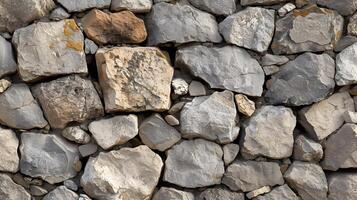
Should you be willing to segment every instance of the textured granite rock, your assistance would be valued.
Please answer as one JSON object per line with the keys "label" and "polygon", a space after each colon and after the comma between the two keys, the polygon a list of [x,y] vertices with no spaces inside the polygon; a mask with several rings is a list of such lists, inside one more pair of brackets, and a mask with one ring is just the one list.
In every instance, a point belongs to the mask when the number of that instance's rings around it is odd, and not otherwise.
{"label": "textured granite rock", "polygon": [[78,200],[79,196],[74,192],[68,189],[64,186],[60,186],[50,192],[44,196],[42,200],[62,200],[60,199],[67,200]]}
{"label": "textured granite rock", "polygon": [[192,5],[201,10],[211,13],[215,15],[229,15],[233,14],[236,10],[236,1],[234,0],[223,0],[219,1],[211,0],[188,0]]}
{"label": "textured granite rock", "polygon": [[237,156],[239,152],[240,148],[238,144],[230,143],[225,145],[224,145],[222,149],[223,149],[223,158],[225,165],[228,165],[234,161],[234,160]]}
{"label": "textured granite rock", "polygon": [[240,4],[244,6],[255,5],[271,5],[285,2],[288,0],[240,0]]}
{"label": "textured granite rock", "polygon": [[6,174],[0,173],[0,192],[1,198],[8,200],[31,200],[31,195],[21,186],[17,184]]}
{"label": "textured granite rock", "polygon": [[284,185],[276,187],[270,192],[269,193],[264,195],[259,196],[254,200],[301,200],[301,198],[296,195],[289,187],[287,184],[284,184]]}
{"label": "textured granite rock", "polygon": [[293,158],[296,160],[311,162],[317,162],[321,160],[323,156],[323,150],[322,146],[318,143],[308,138],[303,135],[298,135],[295,139],[294,143]]}
{"label": "textured granite rock", "polygon": [[350,15],[354,13],[357,9],[357,1],[355,0],[317,0],[317,4],[323,6],[327,7],[334,10],[337,10],[340,14],[345,15]]}
{"label": "textured granite rock", "polygon": [[174,188],[162,187],[154,194],[152,200],[195,200],[195,197],[193,193],[175,189]]}
{"label": "textured granite rock", "polygon": [[208,188],[206,189],[197,196],[196,195],[196,200],[244,200],[244,193],[238,192],[233,192],[228,189],[224,187],[216,186],[217,187]]}
{"label": "textured granite rock", "polygon": [[335,173],[329,174],[327,178],[328,182],[329,192],[328,199],[331,200],[342,200],[340,199],[348,200],[352,200],[357,199],[357,192],[355,189],[355,187],[357,183],[357,173],[355,172],[338,172],[340,173]]}
{"label": "textured granite rock", "polygon": [[19,158],[17,150],[19,145],[19,141],[15,133],[10,129],[4,129],[0,128],[0,171],[5,172],[10,172],[14,173],[18,171],[19,167]]}
{"label": "textured granite rock", "polygon": [[66,128],[62,130],[62,136],[67,139],[74,142],[81,144],[84,144],[89,143],[91,138],[89,134],[78,126],[69,126],[71,127],[66,127]]}
{"label": "textured granite rock", "polygon": [[346,48],[342,51],[336,56],[336,73],[335,77],[336,83],[339,86],[349,85],[357,83],[357,43],[354,44]]}
{"label": "textured granite rock", "polygon": [[17,66],[13,52],[13,49],[11,43],[9,42],[1,36],[0,37],[0,78],[5,76],[16,72],[17,68]]}
{"label": "textured granite rock", "polygon": [[84,0],[86,1],[80,0],[58,0],[56,1],[62,5],[62,6],[66,8],[67,11],[72,12],[78,12],[86,10],[92,8],[109,8],[110,4],[111,4],[111,0]]}
{"label": "textured granite rock", "polygon": [[118,11],[127,10],[131,11],[135,13],[146,13],[150,11],[152,7],[153,3],[152,0],[112,0],[110,9],[114,11]]}
{"label": "textured granite rock", "polygon": [[238,109],[239,112],[249,117],[255,112],[255,105],[254,101],[251,100],[246,96],[242,94],[237,94],[236,96],[235,94],[235,99],[236,105]]}

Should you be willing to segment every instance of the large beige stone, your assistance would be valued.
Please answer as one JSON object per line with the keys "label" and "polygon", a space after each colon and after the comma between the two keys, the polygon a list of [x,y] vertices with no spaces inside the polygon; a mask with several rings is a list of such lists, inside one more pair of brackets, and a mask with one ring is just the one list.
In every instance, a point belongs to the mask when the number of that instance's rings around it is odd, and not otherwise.
{"label": "large beige stone", "polygon": [[21,186],[15,183],[8,175],[4,174],[0,174],[0,198],[6,200],[30,200],[31,198],[30,194]]}
{"label": "large beige stone", "polygon": [[19,141],[15,133],[10,129],[4,129],[0,128],[0,171],[13,172],[17,172],[19,167],[19,157],[17,152],[19,144]]}

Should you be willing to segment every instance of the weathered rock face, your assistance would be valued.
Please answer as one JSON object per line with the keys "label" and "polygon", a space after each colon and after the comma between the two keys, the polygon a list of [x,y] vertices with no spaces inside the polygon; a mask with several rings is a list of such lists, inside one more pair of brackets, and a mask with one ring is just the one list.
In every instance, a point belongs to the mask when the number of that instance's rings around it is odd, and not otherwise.
{"label": "weathered rock face", "polygon": [[327,140],[325,147],[325,155],[323,160],[321,164],[324,169],[336,171],[340,168],[357,168],[357,162],[356,158],[357,150],[356,146],[357,144],[357,125],[353,124],[345,124],[339,129],[337,133],[330,136]]}
{"label": "weathered rock face", "polygon": [[181,134],[174,128],[166,123],[164,119],[158,114],[153,114],[142,122],[140,125],[139,130],[139,135],[143,143],[152,149],[155,149],[160,151],[164,151],[170,148],[171,147],[181,139]]}
{"label": "weathered rock face", "polygon": [[21,173],[25,174],[32,177],[39,177],[48,182],[52,184],[61,182],[65,180],[76,176],[78,170],[80,170],[81,164],[79,160],[79,154],[76,146],[68,142],[56,135],[52,135],[28,132],[26,132],[21,134],[21,142],[20,148],[21,156],[20,165]]}
{"label": "weathered rock face", "polygon": [[19,165],[19,157],[17,151],[19,145],[19,141],[15,133],[10,129],[4,129],[0,128],[0,171],[10,172],[14,173],[18,171]]}
{"label": "weathered rock face", "polygon": [[56,22],[41,22],[16,30],[13,36],[12,41],[16,48],[18,56],[18,71],[23,81],[30,82],[36,81],[48,77],[75,73],[86,74],[88,71],[86,63],[85,56],[83,49],[84,43],[83,45],[84,38],[82,33],[73,19],[69,19]]}
{"label": "weathered rock face", "polygon": [[317,4],[323,6],[336,10],[341,14],[344,15],[350,15],[354,13],[357,9],[357,1],[355,0],[317,0]]}
{"label": "weathered rock face", "polygon": [[123,148],[117,151],[113,151],[106,153],[101,153],[96,157],[90,159],[87,164],[81,179],[81,185],[86,193],[92,197],[99,200],[110,199],[119,199],[121,198],[135,200],[149,200],[159,180],[160,175],[163,163],[159,155],[156,154],[147,147],[142,145],[135,148]]}
{"label": "weathered rock face", "polygon": [[328,189],[327,182],[324,172],[320,166],[316,164],[312,163],[303,162],[295,161],[289,168],[287,172],[283,175],[285,179],[289,185],[291,187],[297,191],[299,195],[302,199],[315,200],[327,200],[327,193]]}
{"label": "weathered rock face", "polygon": [[240,148],[238,144],[230,143],[223,146],[223,154],[224,152],[223,158],[225,165],[229,165],[232,161],[233,162],[237,155],[238,155]]}
{"label": "weathered rock face", "polygon": [[12,73],[16,72],[17,66],[17,65],[14,59],[13,50],[10,42],[9,42],[1,36],[0,37],[0,78]]}
{"label": "weathered rock face", "polygon": [[254,115],[250,119],[244,131],[244,135],[242,139],[242,147],[241,152],[251,157],[264,156],[275,159],[279,159],[288,157],[292,154],[294,141],[293,136],[293,131],[296,125],[296,118],[290,108],[279,106],[263,106],[262,108],[258,109]]}
{"label": "weathered rock face", "polygon": [[117,116],[110,118],[91,122],[88,127],[93,136],[98,144],[104,149],[108,149],[116,145],[124,144],[134,137],[138,134],[138,119],[136,115],[131,114],[129,115],[123,115]]}
{"label": "weathered rock face", "polygon": [[12,32],[17,29],[27,25],[30,22],[40,18],[47,14],[55,7],[55,3],[51,0],[19,0],[15,1],[11,0],[2,0],[0,3],[0,32]]}
{"label": "weathered rock face", "polygon": [[357,173],[353,172],[345,172],[341,173],[333,173],[327,176],[329,191],[328,199],[331,200],[338,200],[342,199],[347,200],[352,200],[357,199],[357,192],[355,189],[355,187],[357,183]]}
{"label": "weathered rock face", "polygon": [[136,112],[149,110],[158,111],[168,110],[170,105],[170,93],[171,89],[170,85],[173,74],[173,69],[170,65],[165,55],[158,48],[144,47],[115,47],[117,48],[105,49],[99,49],[96,55],[96,59],[100,85],[103,91],[103,95],[105,104],[105,108],[107,112],[122,111],[132,111]]}
{"label": "weathered rock face", "polygon": [[224,187],[212,187],[214,188],[209,188],[200,193],[196,200],[244,200],[244,193],[237,192],[233,192],[228,189],[227,189]]}
{"label": "weathered rock face", "polygon": [[249,117],[254,113],[256,108],[255,107],[255,103],[252,101],[248,99],[248,97],[242,94],[237,94],[236,96],[235,94],[235,99],[236,105],[238,109],[239,112]]}
{"label": "weathered rock face", "polygon": [[58,187],[47,194],[42,200],[61,200],[59,199],[68,200],[78,200],[79,196],[74,192],[68,189],[64,186],[60,186]]}
{"label": "weathered rock face", "polygon": [[187,69],[195,76],[204,80],[213,88],[225,89],[240,93],[243,93],[252,96],[260,96],[263,90],[262,87],[264,83],[264,72],[258,62],[248,54],[245,50],[238,47],[231,46],[217,47],[208,47],[200,45],[195,45],[190,47],[180,48],[176,54],[176,65]]}
{"label": "weathered rock face", "polygon": [[81,144],[85,144],[89,142],[91,138],[89,134],[88,134],[82,129],[78,126],[71,126],[62,130],[62,136],[71,141]]}
{"label": "weathered rock face", "polygon": [[216,184],[220,184],[222,177],[224,173],[224,164],[222,160],[223,152],[221,148],[218,144],[201,139],[197,139],[195,140],[183,141],[183,142],[172,147],[167,153],[167,158],[165,162],[165,168],[163,180],[180,186],[182,187],[193,188],[208,186]]}
{"label": "weathered rock face", "polygon": [[31,200],[31,197],[29,193],[21,186],[15,183],[8,175],[0,173],[0,192],[1,198],[8,200]]}
{"label": "weathered rock face", "polygon": [[44,118],[42,111],[35,99],[33,97],[30,90],[27,85],[23,84],[14,84],[0,95],[0,123],[13,128],[22,129],[42,128],[46,126],[48,122]]}
{"label": "weathered rock face", "polygon": [[318,162],[323,156],[323,151],[322,146],[318,143],[308,138],[303,135],[300,135],[295,138],[293,154],[294,159],[297,160],[305,161],[309,162],[313,161]]}
{"label": "weathered rock face", "polygon": [[335,73],[335,64],[333,59],[326,54],[319,55],[311,53],[306,53],[299,56],[294,60],[282,66],[279,72],[272,76],[272,84],[265,96],[268,103],[275,104],[285,104],[293,106],[307,105],[322,100],[331,92],[332,92],[335,85],[334,77]]}
{"label": "weathered rock face", "polygon": [[267,9],[255,7],[249,7],[237,13],[229,16],[225,19],[219,25],[219,31],[223,36],[226,42],[260,52],[266,51],[268,48],[273,37],[274,29],[275,25],[274,24],[275,11]]}
{"label": "weathered rock face", "polygon": [[136,17],[132,12],[128,11],[124,11],[116,13],[110,13],[108,14],[99,10],[94,9],[82,18],[82,20],[84,31],[88,37],[94,41],[99,44],[104,44],[111,43],[109,44],[130,43],[139,43],[143,42],[146,38],[147,34],[145,27],[144,21],[141,19]]}
{"label": "weathered rock face", "polygon": [[240,3],[240,4],[244,6],[253,5],[272,5],[274,4],[286,2],[288,0],[241,0]]}
{"label": "weathered rock face", "polygon": [[165,187],[161,187],[155,194],[152,199],[153,200],[195,200],[195,195],[189,192],[179,190],[172,188]]}
{"label": "weathered rock face", "polygon": [[149,46],[170,43],[179,44],[193,42],[210,42],[217,43],[223,41],[218,31],[218,26],[214,16],[199,10],[189,5],[162,3],[158,3],[153,6],[151,11],[146,20],[146,24],[149,33],[148,42]]}
{"label": "weathered rock face", "polygon": [[338,129],[344,122],[343,114],[347,111],[355,111],[353,99],[351,97],[348,92],[343,92],[339,93],[336,93],[327,99],[314,104],[299,111],[300,123],[312,137],[317,140],[321,140],[325,138]]}
{"label": "weathered rock face", "polygon": [[273,162],[267,162],[245,161],[238,160],[229,165],[226,171],[222,180],[222,183],[228,186],[231,190],[236,191],[240,190],[244,192],[248,192],[266,186],[282,185],[284,182],[283,177],[281,173],[280,168],[278,164]]}
{"label": "weathered rock face", "polygon": [[135,13],[146,13],[150,11],[153,4],[152,0],[112,0],[110,9],[114,11],[118,11],[127,10],[131,11]]}
{"label": "weathered rock face", "polygon": [[70,76],[64,77],[45,83],[41,83],[33,87],[32,91],[34,95],[39,101],[52,128],[64,128],[69,122],[82,122],[88,119],[102,116],[104,112],[100,99],[91,81],[80,77],[76,75],[72,75]]}
{"label": "weathered rock face", "polygon": [[336,56],[336,74],[335,76],[336,84],[340,86],[347,85],[356,84],[357,82],[357,43],[355,43],[345,49]]}
{"label": "weathered rock face", "polygon": [[327,50],[332,50],[342,35],[343,27],[343,17],[336,12],[332,10],[317,7],[315,4],[302,9],[295,10],[276,22],[275,36],[271,48],[275,54],[292,54],[307,51],[317,52]]}
{"label": "weathered rock face", "polygon": [[236,9],[236,1],[234,0],[223,0],[219,1],[211,0],[189,0],[190,3],[197,8],[204,11],[211,13],[215,15],[229,15],[234,13]]}
{"label": "weathered rock face", "polygon": [[80,0],[57,0],[57,2],[61,4],[64,7],[70,12],[77,12],[86,10],[92,8],[109,8],[110,4],[111,4],[111,0],[84,0],[86,1]]}
{"label": "weathered rock face", "polygon": [[300,200],[301,198],[296,195],[289,187],[287,184],[284,184],[284,185],[276,187],[270,192],[268,194],[262,195],[257,197],[256,200],[293,200]]}
{"label": "weathered rock face", "polygon": [[239,128],[236,123],[237,112],[235,106],[233,93],[228,91],[224,91],[222,92],[214,92],[211,96],[197,97],[190,103],[186,103],[181,112],[180,125],[180,129],[183,137],[188,138],[194,138],[199,137],[215,141],[219,143],[229,143],[234,141],[237,137],[239,133]]}
{"label": "weathered rock face", "polygon": [[347,31],[348,35],[355,36],[357,36],[357,14],[355,14],[349,18],[348,26],[347,27]]}

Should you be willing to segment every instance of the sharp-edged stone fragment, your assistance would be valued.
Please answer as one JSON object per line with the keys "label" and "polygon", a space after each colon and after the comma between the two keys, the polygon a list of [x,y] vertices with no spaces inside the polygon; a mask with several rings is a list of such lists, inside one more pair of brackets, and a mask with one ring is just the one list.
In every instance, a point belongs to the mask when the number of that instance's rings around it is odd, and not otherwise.
{"label": "sharp-edged stone fragment", "polygon": [[146,24],[148,31],[148,45],[153,46],[168,43],[172,43],[179,44],[193,42],[209,42],[218,43],[222,41],[222,39],[218,31],[218,26],[214,16],[199,10],[189,5],[162,3],[156,3],[153,7],[146,19]]}
{"label": "sharp-edged stone fragment", "polygon": [[293,136],[293,131],[296,125],[296,118],[293,113],[291,109],[286,107],[280,106],[263,106],[255,112],[248,122],[244,130],[241,152],[249,157],[265,156],[270,158],[277,159],[287,158],[292,155],[294,139]]}
{"label": "sharp-edged stone fragment", "polygon": [[69,18],[70,16],[69,12],[68,14],[67,12],[64,8],[60,7],[59,7],[55,9],[50,13],[49,18],[52,20],[57,21]]}
{"label": "sharp-edged stone fragment", "polygon": [[276,25],[275,34],[271,48],[275,54],[293,54],[307,51],[316,52],[328,50],[332,50],[342,35],[344,18],[336,12],[325,8],[320,8],[315,5],[311,5],[302,9],[295,10],[284,17],[284,18],[277,20]]}
{"label": "sharp-edged stone fragment", "polygon": [[258,62],[253,58],[243,49],[235,46],[213,47],[208,47],[199,45],[192,46],[181,48],[176,52],[176,65],[189,70],[193,76],[201,78],[209,84],[213,88],[225,89],[252,96],[259,96],[262,94],[264,81],[264,72]]}
{"label": "sharp-edged stone fragment", "polygon": [[326,178],[324,172],[320,166],[316,164],[304,162],[296,161],[292,163],[292,164],[284,175],[285,179],[289,185],[291,187],[298,192],[299,196],[304,200],[327,200],[327,195],[328,187]]}
{"label": "sharp-edged stone fragment", "polygon": [[184,107],[181,112],[180,119],[180,130],[184,138],[195,138],[200,137],[208,140],[212,140],[222,144],[233,142],[237,137],[239,133],[239,127],[236,123],[237,112],[235,106],[234,100],[233,93],[229,91],[224,91],[222,92],[216,92],[209,96],[198,97],[194,98],[192,102],[186,103]]}
{"label": "sharp-edged stone fragment", "polygon": [[175,189],[174,188],[162,187],[154,194],[152,200],[195,200],[195,197],[193,193]]}
{"label": "sharp-edged stone fragment", "polygon": [[299,120],[300,124],[304,127],[311,137],[317,140],[321,140],[325,138],[338,129],[344,122],[343,114],[347,111],[355,111],[353,99],[348,92],[339,92],[341,93],[336,93],[328,98],[312,105],[313,106],[306,107],[299,111]]}
{"label": "sharp-edged stone fragment", "polygon": [[205,189],[204,191],[199,194],[200,195],[196,197],[196,200],[244,200],[244,193],[238,192],[233,192],[228,189],[224,187],[219,186],[215,186],[217,187],[209,188]]}
{"label": "sharp-edged stone fragment", "polygon": [[88,144],[87,144],[79,146],[78,149],[82,157],[86,157],[93,154],[97,151],[98,148],[96,144],[90,144],[92,143]]}
{"label": "sharp-edged stone fragment", "polygon": [[[19,141],[15,133],[10,129],[4,129],[0,128],[0,171],[6,172],[10,172],[14,173],[18,171],[19,167],[19,158],[17,150],[18,152]],[[1,197],[1,193],[0,191],[0,195]]]}
{"label": "sharp-edged stone fragment", "polygon": [[66,8],[67,11],[72,12],[79,12],[92,8],[109,8],[110,4],[111,4],[111,0],[58,0],[56,1],[62,5],[62,6]]}
{"label": "sharp-edged stone fragment", "polygon": [[318,143],[308,138],[303,135],[300,135],[295,138],[294,144],[293,157],[296,160],[311,162],[317,162],[321,160],[323,156],[323,151],[322,146]]}
{"label": "sharp-edged stone fragment", "polygon": [[1,173],[0,176],[0,194],[2,199],[7,200],[31,200],[31,195],[21,186],[17,184],[6,174]]}
{"label": "sharp-edged stone fragment", "polygon": [[334,50],[334,51],[339,52],[343,51],[346,48],[357,42],[357,37],[355,36],[348,35],[343,37],[338,41],[338,42],[335,47]]}
{"label": "sharp-edged stone fragment", "polygon": [[222,160],[223,152],[221,148],[218,144],[201,139],[197,139],[195,140],[183,141],[183,142],[172,147],[167,153],[167,158],[165,162],[165,169],[163,179],[164,181],[178,185],[182,187],[190,188],[194,188],[208,186],[222,183],[221,182],[221,179],[224,173],[224,164]]}
{"label": "sharp-edged stone fragment", "polygon": [[64,186],[60,186],[50,192],[45,196],[44,196],[42,200],[78,200],[79,196],[74,192],[68,189]]}
{"label": "sharp-edged stone fragment", "polygon": [[261,65],[265,66],[276,65],[282,65],[287,63],[288,61],[289,63],[289,58],[285,56],[282,56],[270,54],[265,54],[261,59]]}
{"label": "sharp-edged stone fragment", "polygon": [[277,73],[280,69],[279,67],[275,65],[270,65],[272,66],[263,66],[263,70],[264,70],[266,76],[267,76]]}
{"label": "sharp-edged stone fragment", "polygon": [[289,187],[287,184],[284,184],[284,185],[276,187],[270,192],[269,193],[264,195],[259,196],[254,200],[301,200],[301,198],[296,195]]}
{"label": "sharp-edged stone fragment", "polygon": [[260,188],[264,186],[269,186],[282,185],[284,182],[283,176],[282,176],[279,165],[274,162],[266,162],[248,161],[236,160],[227,168],[223,178],[222,183],[228,186],[231,190],[236,191],[240,191],[247,192],[255,190]]}
{"label": "sharp-edged stone fragment", "polygon": [[55,22],[41,22],[16,30],[13,36],[12,41],[17,50],[18,66],[18,71],[23,81],[30,82],[37,81],[49,77],[70,74],[74,73],[85,74],[88,72],[85,56],[83,49],[84,45],[84,37],[81,31],[73,19],[68,19]]}
{"label": "sharp-edged stone fragment", "polygon": [[29,189],[32,196],[34,197],[38,197],[43,196],[49,192],[44,188],[40,186],[36,185],[30,185],[30,189]]}
{"label": "sharp-edged stone fragment", "polygon": [[255,5],[271,5],[285,2],[288,0],[240,0],[240,4],[244,6]]}
{"label": "sharp-edged stone fragment", "polygon": [[234,160],[237,156],[239,152],[239,148],[240,149],[238,144],[231,143],[229,144],[224,145],[222,149],[223,149],[223,158],[225,165],[229,165],[230,163],[234,161]]}
{"label": "sharp-edged stone fragment", "polygon": [[347,27],[347,31],[348,35],[357,36],[357,14],[354,14],[353,16],[349,18],[348,26]]}
{"label": "sharp-edged stone fragment", "polygon": [[236,10],[236,1],[234,0],[223,0],[219,1],[213,0],[188,0],[192,5],[201,10],[211,13],[215,15],[229,15],[233,14]]}
{"label": "sharp-edged stone fragment", "polygon": [[36,101],[33,97],[30,90],[27,85],[21,83],[19,84],[14,84],[4,92],[0,96],[0,123],[13,128],[22,129],[44,128],[47,124],[47,122],[44,118],[43,113],[40,107]]}
{"label": "sharp-edged stone fragment", "polygon": [[150,110],[155,111],[159,111],[168,110],[170,106],[170,100],[171,82],[174,70],[169,63],[165,54],[158,49],[153,47],[115,47],[117,48],[105,49],[99,49],[96,54],[96,59],[100,85],[103,91],[105,106],[107,112],[124,111],[134,111],[134,112]]}
{"label": "sharp-edged stone fragment", "polygon": [[93,198],[100,200],[115,199],[120,199],[124,198],[132,200],[149,200],[155,188],[158,183],[163,165],[161,158],[147,147],[143,145],[133,148],[123,148],[117,151],[112,151],[105,153],[101,153],[96,157],[92,157],[88,161],[81,179],[81,185],[86,193]]}
{"label": "sharp-edged stone fragment", "polygon": [[7,90],[11,85],[12,83],[7,79],[0,79],[0,94]]}
{"label": "sharp-edged stone fragment", "polygon": [[205,86],[200,82],[196,81],[192,81],[190,84],[188,90],[189,88],[189,95],[193,97],[201,96],[205,96],[207,92]]}
{"label": "sharp-edged stone fragment", "polygon": [[336,83],[339,86],[349,85],[357,83],[357,43],[354,43],[354,44],[346,48],[342,51],[336,56],[336,73],[335,77]]}
{"label": "sharp-edged stone fragment", "polygon": [[340,14],[345,15],[350,15],[354,13],[357,9],[357,1],[355,0],[317,0],[317,4],[323,6],[330,8],[334,10],[337,10]]}
{"label": "sharp-edged stone fragment", "polygon": [[299,56],[294,60],[289,62],[281,67],[279,72],[273,75],[271,86],[265,96],[266,101],[271,104],[284,104],[294,106],[308,105],[315,102],[322,100],[332,92],[335,85],[334,77],[335,73],[335,64],[333,59],[329,55],[325,54],[320,55],[311,53],[306,53]]}
{"label": "sharp-edged stone fragment", "polygon": [[235,102],[239,112],[249,117],[255,112],[255,103],[252,101],[246,96],[242,94],[239,94],[235,95]]}
{"label": "sharp-edged stone fragment", "polygon": [[21,134],[21,142],[20,148],[21,156],[20,165],[21,173],[33,177],[37,177],[41,178],[51,184],[58,183],[70,178],[75,177],[79,168],[80,169],[81,164],[79,160],[79,155],[78,151],[77,146],[70,143],[66,141],[62,138],[56,135],[43,134],[39,133],[26,132]]}
{"label": "sharp-edged stone fragment", "polygon": [[151,9],[153,4],[152,0],[112,0],[110,9],[114,11],[118,11],[127,10],[131,11],[135,13],[145,13],[150,12]]}
{"label": "sharp-edged stone fragment", "polygon": [[327,180],[328,180],[329,192],[328,199],[331,200],[353,200],[357,199],[357,193],[356,189],[357,181],[357,173],[355,172],[336,172],[338,173],[333,173],[328,175]]}
{"label": "sharp-edged stone fragment", "polygon": [[81,144],[84,144],[89,143],[90,139],[91,139],[90,135],[86,133],[83,129],[80,128],[80,126],[71,126],[62,130],[62,136],[67,139],[74,142]]}
{"label": "sharp-edged stone fragment", "polygon": [[252,191],[246,194],[247,198],[250,199],[251,199],[260,195],[267,193],[271,191],[271,188],[269,186],[265,186],[263,187],[262,187],[258,189]]}
{"label": "sharp-edged stone fragment", "polygon": [[86,38],[84,42],[85,44],[85,53],[88,54],[94,54],[96,53],[98,49],[98,45],[97,45],[91,40]]}
{"label": "sharp-edged stone fragment", "polygon": [[357,112],[346,111],[343,115],[344,121],[347,123],[353,123],[357,124]]}
{"label": "sharp-edged stone fragment", "polygon": [[109,149],[113,146],[123,144],[127,142],[138,134],[138,119],[136,115],[131,114],[127,115],[121,115],[109,118],[91,122],[88,127],[94,138],[98,144],[100,146],[104,149]]}
{"label": "sharp-edged stone fragment", "polygon": [[288,13],[295,9],[297,7],[292,3],[287,3],[278,10],[278,13],[280,17],[283,17]]}
{"label": "sharp-edged stone fragment", "polygon": [[174,94],[177,95],[181,96],[187,94],[189,91],[189,86],[188,84],[184,79],[180,78],[176,78],[174,79],[173,79],[171,84],[173,89]]}
{"label": "sharp-edged stone fragment", "polygon": [[[9,42],[1,36],[0,37],[0,78],[10,74],[15,73],[17,69],[17,65],[15,59],[14,60],[13,49],[11,43]],[[0,5],[0,10],[1,10],[1,6]]]}

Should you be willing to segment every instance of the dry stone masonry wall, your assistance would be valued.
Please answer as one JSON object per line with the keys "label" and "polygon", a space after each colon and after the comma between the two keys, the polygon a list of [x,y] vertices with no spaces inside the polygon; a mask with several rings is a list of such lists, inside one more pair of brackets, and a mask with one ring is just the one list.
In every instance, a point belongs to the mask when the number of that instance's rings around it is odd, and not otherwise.
{"label": "dry stone masonry wall", "polygon": [[0,200],[263,200],[357,200],[357,0],[0,0]]}

